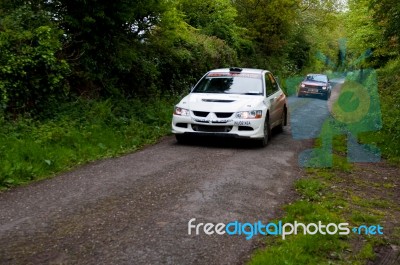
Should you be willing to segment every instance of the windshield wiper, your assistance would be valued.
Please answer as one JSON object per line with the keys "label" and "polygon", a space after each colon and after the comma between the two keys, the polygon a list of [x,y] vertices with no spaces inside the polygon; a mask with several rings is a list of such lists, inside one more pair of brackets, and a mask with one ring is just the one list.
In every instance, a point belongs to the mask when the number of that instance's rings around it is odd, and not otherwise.
{"label": "windshield wiper", "polygon": [[221,94],[225,92],[221,91],[191,91],[194,93],[217,93]]}

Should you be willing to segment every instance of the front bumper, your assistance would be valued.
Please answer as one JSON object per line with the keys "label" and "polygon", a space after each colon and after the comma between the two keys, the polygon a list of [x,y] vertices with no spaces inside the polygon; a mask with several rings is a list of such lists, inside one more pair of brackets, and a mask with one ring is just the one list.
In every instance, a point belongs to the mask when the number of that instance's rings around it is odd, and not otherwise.
{"label": "front bumper", "polygon": [[227,137],[242,138],[259,139],[264,137],[263,126],[263,118],[257,119],[217,119],[215,120],[199,119],[189,116],[185,116],[173,115],[172,126],[172,133],[177,134],[193,135],[204,136],[214,136]]}
{"label": "front bumper", "polygon": [[328,89],[314,88],[309,88],[305,87],[307,88],[300,88],[298,94],[300,96],[327,96],[329,94],[329,90]]}

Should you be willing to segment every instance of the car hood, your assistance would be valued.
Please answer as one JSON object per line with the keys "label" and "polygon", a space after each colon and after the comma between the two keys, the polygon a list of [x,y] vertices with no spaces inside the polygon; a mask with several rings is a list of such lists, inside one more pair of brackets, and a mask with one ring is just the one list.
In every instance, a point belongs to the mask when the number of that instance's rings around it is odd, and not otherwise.
{"label": "car hood", "polygon": [[253,110],[263,104],[264,97],[261,95],[246,95],[232,94],[198,93],[191,93],[182,99],[179,105],[184,108],[196,111],[221,112],[233,112],[240,111]]}

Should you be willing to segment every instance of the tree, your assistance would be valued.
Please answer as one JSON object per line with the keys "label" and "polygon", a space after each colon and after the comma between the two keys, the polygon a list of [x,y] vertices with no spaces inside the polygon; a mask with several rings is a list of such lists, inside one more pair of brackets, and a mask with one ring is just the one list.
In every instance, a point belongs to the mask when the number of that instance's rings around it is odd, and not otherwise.
{"label": "tree", "polygon": [[30,6],[22,6],[10,12],[0,20],[0,68],[0,106],[7,111],[15,114],[25,112],[36,112],[43,108],[46,103],[53,99],[57,100],[66,95],[68,91],[68,87],[65,81],[70,69],[66,61],[60,56],[63,32],[59,29],[51,22],[48,14],[42,11],[36,12],[31,9]]}
{"label": "tree", "polygon": [[395,0],[383,0],[379,1],[375,0],[372,0],[370,6],[370,10],[374,10],[374,16],[375,22],[383,31],[386,43],[389,49],[395,49],[398,53],[400,50],[400,2]]}
{"label": "tree", "polygon": [[74,87],[78,87],[84,90],[92,90],[99,87],[111,89],[116,85],[118,75],[122,72],[129,72],[132,64],[120,55],[127,55],[126,49],[130,46],[130,57],[141,57],[140,50],[134,50],[148,37],[150,30],[160,21],[160,16],[165,9],[165,5],[161,2],[156,0],[118,0],[114,1],[100,0],[55,0],[45,2],[60,26],[66,33],[64,53],[69,59],[75,71]]}
{"label": "tree", "polygon": [[241,1],[234,1],[236,7],[239,15],[238,19],[241,27],[246,28],[252,40],[256,42],[259,49],[267,56],[277,56],[282,55],[283,49],[287,43],[288,37],[290,35],[292,26],[292,21],[296,19],[297,15],[296,11],[298,7],[298,1],[294,0],[286,0],[282,1],[274,0],[269,1],[265,0],[256,1],[252,0],[245,0]]}
{"label": "tree", "polygon": [[180,11],[184,13],[186,22],[193,27],[201,30],[205,35],[214,36],[226,41],[230,44],[234,44],[236,35],[236,31],[238,28],[235,22],[235,19],[237,15],[236,10],[231,4],[229,0],[219,0],[215,1],[211,0],[180,0],[178,6]]}
{"label": "tree", "polygon": [[298,31],[302,32],[304,36],[305,42],[309,44],[310,55],[306,65],[314,71],[319,71],[332,70],[341,63],[337,54],[341,52],[338,41],[340,39],[346,37],[346,32],[343,23],[343,10],[345,9],[341,1],[337,0],[320,1],[318,0],[303,0],[298,10],[297,23]]}
{"label": "tree", "polygon": [[[378,24],[374,19],[376,15],[376,9],[371,9],[371,0],[349,0],[349,9],[345,18],[348,42],[349,53],[353,58],[354,61],[364,53],[369,50],[373,53],[373,56],[363,61],[363,67],[379,67],[388,60],[388,56],[391,52],[387,47],[382,28]],[[361,67],[360,63],[357,67]]]}
{"label": "tree", "polygon": [[152,52],[152,60],[157,66],[159,73],[159,87],[164,91],[180,92],[184,88],[186,93],[188,88],[196,82],[204,73],[213,68],[236,65],[237,63],[237,54],[233,47],[225,41],[212,35],[204,34],[204,32],[188,24],[185,20],[186,14],[181,11],[177,8],[170,7],[161,17],[160,24],[153,30],[149,39],[148,46]]}

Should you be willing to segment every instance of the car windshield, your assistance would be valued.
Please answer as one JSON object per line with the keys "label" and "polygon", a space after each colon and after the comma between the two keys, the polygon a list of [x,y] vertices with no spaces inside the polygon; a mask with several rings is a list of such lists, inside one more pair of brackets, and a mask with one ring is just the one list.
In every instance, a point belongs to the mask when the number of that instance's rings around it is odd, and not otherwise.
{"label": "car windshield", "polygon": [[204,77],[200,82],[194,89],[192,92],[195,93],[216,93],[237,94],[256,95],[260,95],[263,93],[262,84],[261,74],[232,73],[211,73]]}
{"label": "car windshield", "polygon": [[327,76],[321,75],[309,75],[306,77],[306,81],[324,82],[327,82]]}

